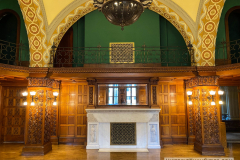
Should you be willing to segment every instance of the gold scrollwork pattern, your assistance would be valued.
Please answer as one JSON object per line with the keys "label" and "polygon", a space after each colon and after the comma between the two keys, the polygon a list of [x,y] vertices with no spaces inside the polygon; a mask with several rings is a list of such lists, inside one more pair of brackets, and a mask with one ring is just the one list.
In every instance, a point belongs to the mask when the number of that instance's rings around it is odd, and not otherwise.
{"label": "gold scrollwork pattern", "polygon": [[42,10],[39,3],[39,0],[18,0],[24,19],[24,20],[28,35],[30,50],[30,66],[33,67],[44,67],[48,62],[48,58],[46,50],[47,49],[46,42],[46,30],[44,26]]}

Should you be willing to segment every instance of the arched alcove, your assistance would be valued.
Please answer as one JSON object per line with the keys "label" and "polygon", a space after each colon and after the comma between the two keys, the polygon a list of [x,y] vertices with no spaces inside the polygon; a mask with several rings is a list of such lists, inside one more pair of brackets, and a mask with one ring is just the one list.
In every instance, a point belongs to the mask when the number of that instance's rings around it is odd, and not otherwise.
{"label": "arched alcove", "polygon": [[[2,59],[0,61],[1,63],[12,64],[16,64],[18,63],[19,53],[19,48],[18,44],[20,43],[20,18],[18,14],[14,11],[9,9],[3,9],[5,10],[0,10],[0,31],[1,29],[0,36],[1,44],[5,46],[7,46],[7,48],[1,52],[2,56],[1,55]],[[16,49],[11,49],[11,47],[16,47]]]}
{"label": "arched alcove", "polygon": [[[184,39],[177,29],[166,19],[162,16],[152,11],[147,9],[134,24],[125,27],[124,31],[121,30],[121,27],[114,25],[107,21],[107,20],[101,12],[93,11],[81,18],[72,25],[73,31],[73,46],[74,48],[72,52],[68,51],[68,57],[63,58],[70,63],[69,54],[73,54],[73,58],[74,58],[72,67],[80,67],[85,65],[98,64],[105,64],[110,63],[110,55],[109,48],[111,43],[125,43],[129,42],[134,43],[134,63],[137,64],[169,66],[191,66],[191,59]],[[72,41],[72,37],[67,36],[65,34],[58,47],[55,57],[65,54],[67,56],[66,47],[61,44],[67,44],[66,37],[71,38],[68,42]],[[56,61],[55,67],[68,67],[63,64],[64,60],[62,61]],[[69,29],[66,33],[70,33]],[[120,61],[115,63],[121,63]]]}
{"label": "arched alcove", "polygon": [[237,6],[232,8],[226,13],[225,20],[226,35],[227,47],[227,55],[230,62],[228,63],[239,63],[240,61],[240,53],[239,55],[240,49],[240,6]]}

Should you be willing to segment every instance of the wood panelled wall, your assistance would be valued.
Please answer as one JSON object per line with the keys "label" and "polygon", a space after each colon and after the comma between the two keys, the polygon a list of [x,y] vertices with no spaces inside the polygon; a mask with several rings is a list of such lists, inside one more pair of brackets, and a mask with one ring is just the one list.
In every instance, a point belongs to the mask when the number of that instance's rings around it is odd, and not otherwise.
{"label": "wood panelled wall", "polygon": [[185,98],[185,92],[184,81],[162,82],[160,81],[158,84],[158,102],[161,109],[160,114],[160,121],[161,139],[163,143],[164,144],[185,143],[187,143],[187,122]]}
{"label": "wood panelled wall", "polygon": [[25,87],[2,87],[2,94],[1,99],[2,99],[1,103],[2,108],[0,112],[2,112],[1,120],[0,121],[2,129],[1,138],[3,142],[23,142],[24,140],[25,119],[26,112],[26,108],[27,107],[23,106],[23,101],[22,92],[26,91],[28,89]]}
{"label": "wood panelled wall", "polygon": [[87,124],[86,112],[85,109],[87,108],[88,92],[88,86],[87,82],[82,82],[80,83],[62,83],[60,89],[60,103],[59,130],[59,143],[73,143],[82,144],[82,145],[86,144],[87,128],[86,130]]}

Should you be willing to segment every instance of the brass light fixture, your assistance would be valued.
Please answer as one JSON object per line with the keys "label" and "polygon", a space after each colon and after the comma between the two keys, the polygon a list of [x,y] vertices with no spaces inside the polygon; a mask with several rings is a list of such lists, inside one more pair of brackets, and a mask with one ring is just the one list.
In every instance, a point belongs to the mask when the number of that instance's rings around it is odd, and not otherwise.
{"label": "brass light fixture", "polygon": [[143,12],[145,8],[147,8],[151,5],[152,1],[153,0],[94,0],[94,7],[97,7],[99,11],[101,11],[105,16],[109,22],[115,25],[121,26],[122,28],[120,29],[124,30],[124,26],[127,26],[133,24],[140,16]]}
{"label": "brass light fixture", "polygon": [[[210,102],[211,100],[211,105],[214,106],[212,105],[216,105],[215,99],[214,95],[215,97],[216,91],[211,91],[209,92],[210,96],[207,97]],[[194,99],[198,100],[198,98],[197,97],[193,97],[192,95],[192,91],[187,91],[188,100],[188,104],[191,105],[193,104],[192,99]],[[224,91],[219,90],[218,93],[218,95],[223,95],[224,93]],[[220,99],[218,103],[220,104],[223,104],[223,101],[221,100]]]}
{"label": "brass light fixture", "polygon": [[[39,98],[36,96],[35,97],[36,93],[35,91],[31,91],[30,93],[31,101],[30,105],[33,106],[35,105],[35,102],[37,102]],[[56,106],[57,104],[57,100],[58,92],[53,92],[53,94],[54,98],[48,98],[46,99],[50,100],[54,99],[53,105]],[[22,93],[23,97],[24,97],[23,102],[24,100],[23,105],[25,105],[26,107],[27,103],[27,98],[28,92],[26,91]]]}

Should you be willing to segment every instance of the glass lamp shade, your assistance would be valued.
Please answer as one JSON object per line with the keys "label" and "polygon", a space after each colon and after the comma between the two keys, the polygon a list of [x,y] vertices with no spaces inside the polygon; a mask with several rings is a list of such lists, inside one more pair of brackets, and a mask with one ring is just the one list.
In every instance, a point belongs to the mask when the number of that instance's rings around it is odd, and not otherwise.
{"label": "glass lamp shade", "polygon": [[108,1],[102,5],[102,12],[105,16],[109,22],[115,25],[121,26],[123,31],[123,27],[134,23],[140,16],[143,13],[144,9],[143,4],[136,0],[129,1],[131,0],[119,0],[115,1]]}
{"label": "glass lamp shade", "polygon": [[215,91],[210,91],[210,95],[215,95]]}
{"label": "glass lamp shade", "polygon": [[219,101],[219,104],[223,104],[223,101]]}
{"label": "glass lamp shade", "polygon": [[215,105],[215,102],[211,102],[211,105]]}
{"label": "glass lamp shade", "polygon": [[53,102],[53,105],[56,106],[57,104],[57,102]]}
{"label": "glass lamp shade", "polygon": [[58,96],[58,92],[53,92],[54,97],[55,96]]}
{"label": "glass lamp shade", "polygon": [[192,91],[187,91],[187,95],[190,96],[188,95],[192,95]]}
{"label": "glass lamp shade", "polygon": [[24,97],[28,95],[28,92],[23,92],[22,94]]}
{"label": "glass lamp shade", "polygon": [[192,105],[192,101],[187,102],[190,104],[188,105]]}
{"label": "glass lamp shade", "polygon": [[30,94],[32,96],[33,96],[37,93],[35,91],[31,91]]}
{"label": "glass lamp shade", "polygon": [[31,102],[31,106],[34,106],[36,104],[33,102]]}
{"label": "glass lamp shade", "polygon": [[27,104],[27,102],[24,102],[23,105],[26,106]]}
{"label": "glass lamp shade", "polygon": [[219,90],[218,93],[219,95],[223,95],[224,93],[224,91]]}

